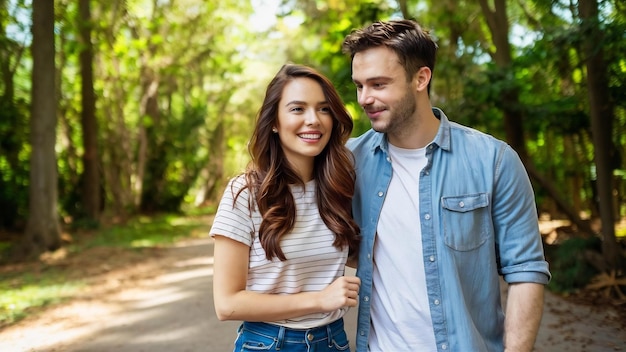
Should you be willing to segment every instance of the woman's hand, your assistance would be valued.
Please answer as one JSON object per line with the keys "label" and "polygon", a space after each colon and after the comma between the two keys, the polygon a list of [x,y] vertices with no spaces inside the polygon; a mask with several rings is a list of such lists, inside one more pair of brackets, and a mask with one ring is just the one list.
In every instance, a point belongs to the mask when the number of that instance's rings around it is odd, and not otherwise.
{"label": "woman's hand", "polygon": [[337,279],[331,284],[323,290],[319,292],[319,304],[323,311],[328,312],[336,310],[343,307],[356,307],[358,302],[358,294],[361,282],[359,278],[355,276],[344,276]]}

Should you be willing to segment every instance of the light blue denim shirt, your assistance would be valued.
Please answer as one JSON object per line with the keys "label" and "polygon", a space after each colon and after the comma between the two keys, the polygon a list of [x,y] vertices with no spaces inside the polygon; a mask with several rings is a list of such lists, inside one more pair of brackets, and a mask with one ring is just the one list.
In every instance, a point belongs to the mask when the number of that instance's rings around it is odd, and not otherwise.
{"label": "light blue denim shirt", "polygon": [[[550,279],[548,264],[545,260],[539,229],[533,191],[524,167],[515,151],[505,143],[481,132],[449,121],[441,109],[434,108],[433,112],[441,121],[437,136],[426,148],[427,165],[419,175],[419,190],[408,196],[419,197],[423,253],[426,278],[426,287],[438,351],[503,351],[504,318],[500,293],[500,275],[509,283],[529,282],[547,284]],[[361,280],[357,333],[357,351],[366,351],[370,326],[370,300],[372,292],[373,252],[378,220],[392,175],[391,160],[387,153],[388,143],[384,134],[370,130],[361,136],[350,140],[348,144],[355,157],[357,176],[353,207],[354,216],[361,228],[362,239],[357,274]]]}

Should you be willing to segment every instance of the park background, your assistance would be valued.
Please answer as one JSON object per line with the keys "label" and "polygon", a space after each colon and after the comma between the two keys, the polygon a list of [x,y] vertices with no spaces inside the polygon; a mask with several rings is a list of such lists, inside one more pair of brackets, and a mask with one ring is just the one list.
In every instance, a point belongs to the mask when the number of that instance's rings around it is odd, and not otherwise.
{"label": "park background", "polygon": [[340,0],[322,1],[288,0],[216,1],[186,0],[55,0],[0,0],[0,292],[0,327],[10,325],[42,308],[70,299],[90,272],[68,274],[68,263],[95,248],[115,248],[106,255],[90,257],[90,265],[111,265],[119,251],[139,257],[184,237],[197,235],[207,214],[213,214],[228,178],[243,170],[248,160],[247,143],[268,82],[284,62],[294,62],[316,67],[334,82],[355,121],[355,137],[370,128],[357,103],[348,57],[341,52],[342,39],[352,30],[380,19],[409,18],[418,20],[437,39],[439,50],[432,86],[432,104],[442,108],[450,119],[504,139],[518,152],[533,182],[547,256],[554,277],[548,288],[561,295],[581,297],[595,304],[626,306],[626,150],[626,3],[618,0],[404,0]]}

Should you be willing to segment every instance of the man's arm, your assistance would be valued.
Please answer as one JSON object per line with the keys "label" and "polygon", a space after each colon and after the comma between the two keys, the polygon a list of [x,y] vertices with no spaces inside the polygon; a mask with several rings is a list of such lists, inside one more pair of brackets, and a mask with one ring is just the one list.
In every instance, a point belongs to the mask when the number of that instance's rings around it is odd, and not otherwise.
{"label": "man's arm", "polygon": [[544,285],[535,283],[514,283],[509,285],[506,307],[505,324],[505,335],[504,340],[506,352],[528,352],[532,351],[538,331],[543,311],[544,297]]}

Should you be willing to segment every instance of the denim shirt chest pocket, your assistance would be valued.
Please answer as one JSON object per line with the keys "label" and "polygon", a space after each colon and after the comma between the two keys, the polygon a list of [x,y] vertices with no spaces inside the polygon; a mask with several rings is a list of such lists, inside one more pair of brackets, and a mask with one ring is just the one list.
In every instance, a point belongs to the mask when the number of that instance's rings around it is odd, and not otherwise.
{"label": "denim shirt chest pocket", "polygon": [[469,251],[479,247],[487,241],[490,225],[489,197],[487,193],[441,197],[444,240],[445,244],[452,249],[458,251]]}

